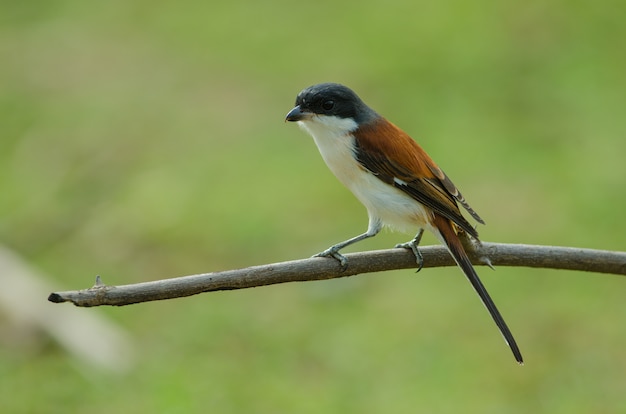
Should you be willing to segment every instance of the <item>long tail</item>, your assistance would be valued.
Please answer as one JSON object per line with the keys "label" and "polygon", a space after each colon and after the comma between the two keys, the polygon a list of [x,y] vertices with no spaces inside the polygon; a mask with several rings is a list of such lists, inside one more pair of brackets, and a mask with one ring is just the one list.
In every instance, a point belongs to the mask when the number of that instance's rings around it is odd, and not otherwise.
{"label": "long tail", "polygon": [[433,223],[435,227],[439,230],[440,236],[458,265],[472,285],[495,322],[518,363],[523,365],[523,358],[515,340],[504,320],[478,276],[469,259],[458,236],[449,220],[435,213]]}

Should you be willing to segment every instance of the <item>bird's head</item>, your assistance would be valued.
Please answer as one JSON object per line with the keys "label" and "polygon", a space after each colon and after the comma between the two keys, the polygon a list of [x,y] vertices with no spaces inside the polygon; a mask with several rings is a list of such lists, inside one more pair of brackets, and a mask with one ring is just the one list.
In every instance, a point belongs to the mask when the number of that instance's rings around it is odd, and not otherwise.
{"label": "bird's head", "polygon": [[380,116],[365,104],[354,91],[343,85],[335,83],[324,83],[311,86],[301,91],[296,98],[295,106],[286,116],[285,121],[296,122],[307,129],[318,128],[332,129],[338,132],[349,132],[355,130],[361,125],[376,119]]}

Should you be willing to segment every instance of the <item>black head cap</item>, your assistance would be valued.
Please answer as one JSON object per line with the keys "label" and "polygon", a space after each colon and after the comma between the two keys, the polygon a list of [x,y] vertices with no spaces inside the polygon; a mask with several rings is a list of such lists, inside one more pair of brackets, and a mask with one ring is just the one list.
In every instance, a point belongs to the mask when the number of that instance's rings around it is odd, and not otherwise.
{"label": "black head cap", "polygon": [[359,124],[366,123],[380,116],[362,101],[357,94],[347,87],[343,85],[335,83],[321,83],[309,87],[300,92],[296,99],[296,105],[299,106],[301,111],[322,115],[335,116],[342,118],[352,118]]}

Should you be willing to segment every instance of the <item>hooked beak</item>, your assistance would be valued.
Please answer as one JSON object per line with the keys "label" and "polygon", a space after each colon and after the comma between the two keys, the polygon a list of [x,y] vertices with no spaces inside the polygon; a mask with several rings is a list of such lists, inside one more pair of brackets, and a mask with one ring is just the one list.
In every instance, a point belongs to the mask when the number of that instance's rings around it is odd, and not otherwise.
{"label": "hooked beak", "polygon": [[302,111],[299,105],[295,107],[286,115],[285,121],[294,122],[305,120],[310,118],[312,114],[308,112]]}

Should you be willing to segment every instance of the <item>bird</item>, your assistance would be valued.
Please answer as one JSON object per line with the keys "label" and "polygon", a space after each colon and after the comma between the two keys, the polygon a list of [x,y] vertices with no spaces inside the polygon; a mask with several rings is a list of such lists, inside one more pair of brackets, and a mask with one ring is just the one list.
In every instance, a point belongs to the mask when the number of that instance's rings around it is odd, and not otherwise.
{"label": "bird", "polygon": [[483,220],[472,208],[452,181],[415,140],[402,130],[367,105],[352,89],[337,83],[319,83],[303,89],[296,97],[295,105],[285,117],[285,122],[295,122],[312,137],[325,163],[338,180],[366,207],[369,221],[366,232],[336,244],[313,256],[333,258],[339,262],[342,270],[347,270],[348,260],[339,252],[343,248],[376,235],[385,226],[402,232],[417,231],[416,236],[409,242],[395,245],[412,250],[420,270],[424,261],[418,247],[424,230],[428,230],[445,246],[480,298],[496,324],[518,363],[523,365],[523,357],[512,334],[475,270],[465,250],[461,237],[469,237],[479,243],[478,232],[461,213],[459,204],[479,223],[484,224]]}

